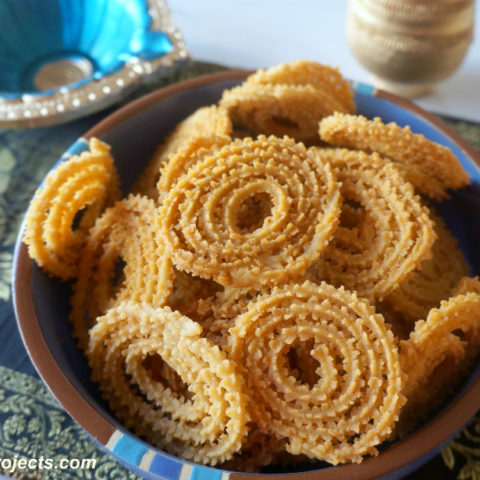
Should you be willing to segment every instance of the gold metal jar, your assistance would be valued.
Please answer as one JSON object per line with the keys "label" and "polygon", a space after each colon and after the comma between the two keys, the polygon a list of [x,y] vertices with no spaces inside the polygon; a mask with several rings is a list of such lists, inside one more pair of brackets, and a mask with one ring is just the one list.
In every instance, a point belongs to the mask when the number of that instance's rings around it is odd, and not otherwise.
{"label": "gold metal jar", "polygon": [[359,62],[372,73],[374,86],[408,97],[420,96],[433,89],[435,84],[455,72],[462,62],[473,38],[474,0],[349,0],[346,24],[347,38],[352,51]]}

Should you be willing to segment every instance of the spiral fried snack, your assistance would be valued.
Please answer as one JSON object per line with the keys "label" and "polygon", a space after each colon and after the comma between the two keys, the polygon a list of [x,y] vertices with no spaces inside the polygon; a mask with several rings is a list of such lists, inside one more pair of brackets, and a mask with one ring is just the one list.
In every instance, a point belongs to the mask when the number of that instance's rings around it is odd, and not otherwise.
{"label": "spiral fried snack", "polygon": [[456,239],[452,236],[442,219],[437,215],[430,215],[435,222],[435,231],[438,237],[432,248],[432,258],[422,262],[419,269],[409,278],[401,283],[397,289],[386,297],[385,301],[394,309],[402,314],[405,319],[411,322],[426,317],[431,309],[440,305],[441,300],[449,298],[453,288],[457,286],[460,280],[468,274],[469,270],[464,258],[463,252],[459,249]]}
{"label": "spiral fried snack", "polygon": [[432,244],[435,240],[434,226],[426,207],[422,206],[411,185],[405,181],[392,163],[384,161],[378,154],[367,155],[365,152],[342,149],[315,149],[326,161],[330,162],[338,179],[342,184],[341,190],[344,202],[340,224],[332,240],[310,271],[313,279],[317,282],[324,280],[337,286],[343,285],[372,300],[379,300],[392,291],[417,268],[421,261],[430,257]]}
{"label": "spiral fried snack", "polygon": [[[240,449],[247,430],[248,417],[242,377],[238,374],[234,363],[228,360],[219,348],[201,336],[201,327],[197,323],[167,307],[155,309],[148,305],[128,302],[118,304],[97,322],[90,332],[88,355],[94,379],[99,382],[103,394],[118,417],[125,422],[126,426],[147,437],[149,441],[171,453],[196,462],[214,464],[228,460]],[[143,364],[149,355],[159,355],[182,379],[192,396],[188,399],[152,378]]]}
{"label": "spiral fried snack", "polygon": [[439,308],[435,308],[430,311],[426,320],[417,321],[409,339],[400,342],[400,360],[407,379],[404,390],[407,401],[406,410],[402,413],[400,427],[401,433],[405,433],[416,422],[440,403],[468,369],[476,355],[480,352],[480,294],[473,292],[452,297],[447,301],[442,301]]}
{"label": "spiral fried snack", "polygon": [[158,193],[161,199],[167,193],[182,175],[186,173],[191,166],[197,163],[205,156],[212,153],[216,149],[221,147],[231,142],[231,138],[227,136],[211,135],[205,135],[194,138],[186,143],[174,153],[170,155],[169,159],[161,170],[160,178],[157,184]]}
{"label": "spiral fried snack", "polygon": [[[92,228],[87,238],[85,246],[82,251],[82,260],[71,300],[71,310],[69,318],[73,326],[74,336],[83,350],[86,346],[87,331],[99,315],[103,315],[115,302],[126,300],[148,303],[154,307],[164,306],[172,294],[174,273],[170,260],[165,256],[163,240],[155,226],[158,222],[157,218],[158,212],[152,200],[145,197],[131,195],[105,211]],[[118,264],[125,265],[121,276],[117,270]]]}
{"label": "spiral fried snack", "polygon": [[338,112],[324,119],[320,123],[319,130],[322,140],[335,145],[378,153],[398,163],[407,180],[411,182],[419,192],[434,199],[441,199],[447,197],[447,189],[459,189],[469,184],[469,177],[457,158],[449,148],[429,140],[420,134],[413,134],[409,126],[402,128],[393,121],[385,125],[379,117],[369,120],[365,117],[360,115],[349,115]]}
{"label": "spiral fried snack", "polygon": [[339,187],[329,166],[316,155],[287,137],[282,138],[260,136],[255,140],[249,139],[237,140],[217,150],[190,168],[187,174],[181,177],[164,198],[160,211],[161,225],[169,253],[177,268],[205,278],[211,278],[220,284],[238,287],[261,287],[301,276],[316,260],[332,236],[338,221],[341,200]]}
{"label": "spiral fried snack", "polygon": [[286,135],[300,141],[310,142],[318,140],[318,123],[320,119],[335,112],[354,113],[353,93],[347,83],[336,69],[311,62],[300,61],[289,64],[283,64],[268,70],[261,70],[247,78],[243,84],[230,90],[224,91],[220,103],[222,107],[226,108],[235,123],[258,134],[272,134],[278,136]]}
{"label": "spiral fried snack", "polygon": [[304,60],[298,60],[293,62],[280,64],[266,69],[259,69],[253,74],[249,76],[245,83],[253,85],[263,85],[278,84],[299,86],[300,85],[312,85],[319,90],[324,91],[337,100],[342,103],[348,112],[354,112],[356,108],[354,100],[354,93],[350,86],[349,82],[345,79],[337,68],[315,62]]}
{"label": "spiral fried snack", "polygon": [[232,131],[232,124],[227,111],[224,109],[215,105],[200,108],[194,112],[180,123],[177,126],[157,149],[147,166],[143,171],[134,186],[131,192],[142,194],[150,197],[154,199],[158,199],[157,182],[160,176],[160,171],[167,162],[170,155],[178,151],[178,149],[198,137],[214,135],[221,136],[229,136]]}
{"label": "spiral fried snack", "polygon": [[[250,408],[252,419],[263,432],[287,439],[287,451],[294,454],[302,454],[334,464],[342,462],[361,462],[363,456],[377,453],[375,446],[388,437],[404,402],[402,394],[403,382],[395,339],[382,318],[366,300],[359,299],[356,294],[324,283],[318,285],[308,282],[273,289],[271,294],[261,296],[250,304],[247,312],[237,317],[235,325],[230,331],[231,350],[230,357],[242,367],[248,391],[251,395]],[[312,385],[296,377],[289,360],[291,350],[310,343],[310,354],[317,363],[317,381]]]}
{"label": "spiral fried snack", "polygon": [[[62,163],[46,178],[44,185],[37,190],[26,215],[24,241],[28,246],[29,254],[47,274],[59,277],[63,280],[68,280],[76,276],[79,266],[80,255],[87,231],[106,205],[119,197],[118,180],[109,146],[93,137],[89,143],[89,150]],[[79,221],[77,215],[82,215]]]}

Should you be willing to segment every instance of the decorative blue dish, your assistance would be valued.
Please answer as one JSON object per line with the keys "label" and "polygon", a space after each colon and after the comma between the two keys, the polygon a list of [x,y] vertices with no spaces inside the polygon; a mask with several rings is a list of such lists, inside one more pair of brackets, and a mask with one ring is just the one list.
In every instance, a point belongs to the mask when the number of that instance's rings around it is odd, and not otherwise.
{"label": "decorative blue dish", "polygon": [[189,57],[180,33],[173,26],[167,4],[162,0],[0,0],[0,126],[13,128],[49,125],[74,119],[101,109],[117,101],[139,83],[155,79],[177,64],[186,61]]}
{"label": "decorative blue dish", "polygon": [[[71,290],[68,284],[47,276],[29,257],[20,231],[15,254],[13,277],[14,304],[19,328],[33,363],[48,386],[68,412],[100,445],[120,462],[141,477],[151,480],[334,480],[354,478],[358,480],[399,480],[418,468],[432,457],[478,411],[480,394],[480,362],[476,362],[455,393],[438,412],[409,436],[393,443],[385,443],[377,457],[367,458],[362,464],[347,464],[334,467],[320,463],[307,465],[308,471],[270,472],[250,474],[199,465],[171,455],[152,446],[130,432],[114,417],[102,399],[98,387],[93,383],[86,359],[78,349],[67,320]],[[200,107],[217,102],[225,89],[234,87],[244,80],[249,72],[227,71],[174,84],[143,97],[118,110],[97,124],[67,150],[57,164],[87,149],[89,138],[96,137],[110,144],[124,192],[129,191],[136,177],[144,167],[161,140],[183,119]],[[413,130],[452,149],[471,176],[472,185],[453,194],[451,199],[443,203],[441,213],[459,240],[474,275],[480,275],[480,222],[480,156],[446,124],[408,101],[362,84],[353,84],[358,111],[370,118],[378,115],[386,122],[395,121],[402,126],[409,124]]]}

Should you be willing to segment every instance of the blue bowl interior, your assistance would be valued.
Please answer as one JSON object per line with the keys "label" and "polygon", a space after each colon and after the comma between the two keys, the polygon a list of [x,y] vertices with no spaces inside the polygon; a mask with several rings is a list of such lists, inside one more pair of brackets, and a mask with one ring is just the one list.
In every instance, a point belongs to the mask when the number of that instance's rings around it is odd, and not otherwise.
{"label": "blue bowl interior", "polygon": [[[219,82],[169,96],[124,121],[102,136],[102,140],[110,144],[121,179],[124,192],[128,192],[132,184],[161,140],[179,121],[201,106],[217,102],[223,90],[239,83],[231,80]],[[480,274],[480,176],[480,170],[457,146],[434,127],[421,118],[387,101],[357,92],[356,99],[359,112],[369,117],[380,116],[385,121],[395,120],[402,125],[410,124],[413,131],[449,146],[457,155],[464,166],[472,176],[472,184],[467,189],[453,193],[451,199],[439,205],[439,210],[459,240],[474,275]],[[113,417],[105,403],[101,398],[97,386],[90,380],[90,372],[85,359],[72,339],[70,326],[67,320],[69,308],[70,285],[48,277],[33,263],[32,280],[32,289],[39,321],[47,343],[55,359],[80,393],[119,429],[124,429]],[[457,391],[460,396],[480,374],[479,365]],[[313,467],[308,468],[324,468],[324,464]],[[455,399],[443,408],[448,409]],[[408,473],[408,468],[402,470],[402,474]]]}
{"label": "blue bowl interior", "polygon": [[1,0],[0,5],[0,17],[2,24],[0,31],[0,94],[6,97],[15,97],[25,93],[35,93],[41,90],[44,95],[64,84],[75,86],[121,69],[125,61],[134,57],[149,59],[164,55],[172,50],[172,44],[165,33],[150,31],[150,19],[147,0]]}

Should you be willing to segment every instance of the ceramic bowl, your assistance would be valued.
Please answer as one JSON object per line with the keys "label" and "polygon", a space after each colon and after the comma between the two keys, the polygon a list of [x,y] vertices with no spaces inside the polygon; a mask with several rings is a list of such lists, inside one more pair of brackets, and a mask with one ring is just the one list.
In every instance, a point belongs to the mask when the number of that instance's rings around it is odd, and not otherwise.
{"label": "ceramic bowl", "polygon": [[[67,316],[70,290],[68,285],[46,276],[29,258],[20,234],[14,259],[14,299],[19,328],[32,360],[43,379],[72,417],[104,448],[130,469],[147,479],[182,480],[252,480],[275,475],[275,480],[292,479],[291,474],[274,474],[250,475],[197,465],[165,453],[149,445],[125,429],[112,415],[101,399],[97,386],[91,381],[87,363],[72,338]],[[218,101],[223,90],[238,84],[247,76],[243,71],[228,71],[185,81],[154,92],[118,110],[90,130],[67,151],[64,158],[87,148],[86,139],[95,135],[110,144],[126,192],[131,184],[161,140],[176,123],[200,107]],[[451,200],[443,204],[442,213],[459,239],[474,273],[480,274],[480,184],[479,155],[447,125],[407,101],[362,84],[353,84],[359,112],[369,117],[380,116],[385,121],[395,121],[401,125],[411,124],[412,130],[450,147],[472,176],[472,186],[453,195]],[[295,475],[295,479],[305,480],[374,479],[398,479],[417,468],[433,456],[474,414],[479,407],[480,389],[480,365],[477,365],[446,406],[424,425],[407,438],[392,445],[384,445],[379,456],[366,459],[361,465],[345,465],[334,467],[319,465]]]}
{"label": "ceramic bowl", "polygon": [[117,101],[140,83],[156,78],[189,57],[180,33],[174,28],[165,0],[47,0],[35,2],[28,0],[1,0],[0,5],[0,17],[2,24],[0,32],[0,127],[21,127],[49,125],[73,119],[103,108]]}

